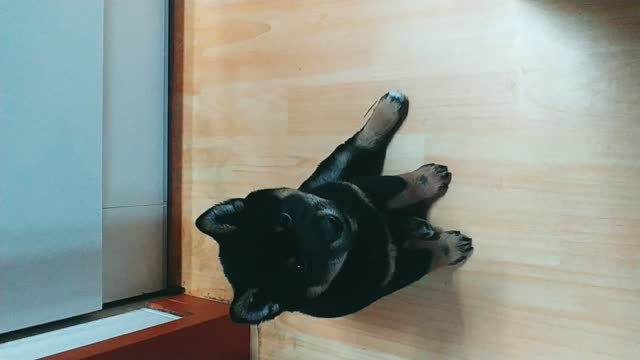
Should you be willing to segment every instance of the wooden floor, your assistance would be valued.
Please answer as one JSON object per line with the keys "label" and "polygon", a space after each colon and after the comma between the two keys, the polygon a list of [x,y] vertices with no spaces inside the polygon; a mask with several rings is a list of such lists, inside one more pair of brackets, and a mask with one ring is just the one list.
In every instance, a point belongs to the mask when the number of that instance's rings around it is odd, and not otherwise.
{"label": "wooden floor", "polygon": [[184,3],[182,190],[182,282],[190,294],[229,301],[231,293],[218,264],[216,243],[195,231],[194,218],[212,203],[262,187],[297,186],[324,156],[361,126],[362,116],[375,99],[389,89],[402,89],[411,99],[409,118],[391,146],[385,172],[409,171],[426,162],[446,163],[455,175],[448,194],[434,210],[433,223],[462,230],[474,236],[475,257],[456,273],[439,272],[355,315],[337,320],[320,320],[290,313],[259,327],[254,352],[261,359],[638,359],[640,348],[640,64],[640,1],[508,0],[213,1],[193,0]]}

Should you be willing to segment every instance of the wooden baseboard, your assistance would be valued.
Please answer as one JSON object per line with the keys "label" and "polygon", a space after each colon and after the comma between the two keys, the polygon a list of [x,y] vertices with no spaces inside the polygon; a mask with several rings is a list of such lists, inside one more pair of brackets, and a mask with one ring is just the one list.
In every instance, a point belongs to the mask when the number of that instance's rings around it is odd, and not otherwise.
{"label": "wooden baseboard", "polygon": [[229,318],[227,305],[187,295],[180,295],[153,302],[148,307],[181,316],[181,319],[71,350],[44,358],[48,360],[76,360],[80,359],[103,360],[134,360],[145,359],[164,360],[185,359],[196,360],[203,359],[246,360],[250,359],[250,326],[235,324]]}

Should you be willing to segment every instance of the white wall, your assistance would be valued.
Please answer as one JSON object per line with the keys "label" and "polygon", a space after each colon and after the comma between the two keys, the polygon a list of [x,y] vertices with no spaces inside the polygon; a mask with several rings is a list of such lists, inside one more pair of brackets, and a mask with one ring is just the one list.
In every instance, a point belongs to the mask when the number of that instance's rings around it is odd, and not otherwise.
{"label": "white wall", "polygon": [[102,69],[103,5],[101,0],[0,0],[0,333],[97,310],[102,306],[101,260],[102,178]]}
{"label": "white wall", "polygon": [[167,92],[167,2],[163,0],[105,0],[104,67],[104,228],[104,270],[103,274],[105,302],[116,300],[159,290],[165,287],[166,268],[165,263],[166,166]]}
{"label": "white wall", "polygon": [[102,303],[164,289],[166,275],[166,250],[167,66],[167,2],[154,0],[20,0],[0,0],[0,333],[98,310]]}

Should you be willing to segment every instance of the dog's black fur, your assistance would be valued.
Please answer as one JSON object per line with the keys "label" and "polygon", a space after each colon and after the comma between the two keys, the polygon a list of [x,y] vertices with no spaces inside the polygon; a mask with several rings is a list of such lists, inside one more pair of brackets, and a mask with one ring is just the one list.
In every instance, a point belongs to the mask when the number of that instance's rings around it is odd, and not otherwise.
{"label": "dog's black fur", "polygon": [[197,228],[217,241],[220,247],[220,259],[225,273],[235,293],[231,308],[231,317],[236,322],[257,323],[272,319],[284,311],[297,311],[320,317],[338,317],[358,311],[376,300],[417,280],[436,267],[461,263],[472,254],[471,239],[455,231],[442,232],[434,229],[423,218],[432,204],[446,192],[452,176],[443,165],[428,164],[413,172],[396,176],[381,176],[387,146],[407,115],[409,106],[408,98],[397,92],[391,92],[384,95],[377,103],[364,127],[333,152],[297,190],[288,188],[258,190],[243,198],[230,199],[207,210],[196,221]]}

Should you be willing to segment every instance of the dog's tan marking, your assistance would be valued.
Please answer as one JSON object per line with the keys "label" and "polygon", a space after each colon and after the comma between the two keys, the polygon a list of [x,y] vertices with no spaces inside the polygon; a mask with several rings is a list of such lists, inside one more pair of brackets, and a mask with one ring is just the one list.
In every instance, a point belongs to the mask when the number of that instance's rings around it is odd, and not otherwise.
{"label": "dog's tan marking", "polygon": [[375,104],[365,125],[356,137],[356,145],[363,147],[372,147],[376,145],[380,139],[388,135],[395,127],[401,119],[400,110],[402,106],[402,101],[406,100],[406,96],[398,92],[392,92],[384,96]]}
{"label": "dog's tan marking", "polygon": [[[397,249],[395,245],[390,242],[388,245],[388,252],[389,256],[388,263],[388,271],[380,286],[383,287],[387,285],[392,279],[395,272],[396,267]],[[389,233],[387,238],[391,239]]]}
{"label": "dog's tan marking", "polygon": [[[386,286],[393,277],[395,273],[397,253],[397,247],[392,243],[391,239],[391,235],[387,228],[385,237],[386,236],[388,243],[388,251],[389,257],[387,265],[388,267],[387,273],[382,281],[380,286],[382,287]],[[370,206],[375,207],[370,200],[362,190],[353,184],[345,182],[341,182],[341,183],[350,187],[362,200],[364,202]],[[350,219],[353,231],[357,231],[357,223],[352,219]]]}
{"label": "dog's tan marking", "polygon": [[473,253],[472,239],[457,231],[447,231],[439,234],[438,240],[434,241],[419,239],[411,239],[404,243],[404,248],[409,249],[427,249],[431,250],[433,257],[431,266],[431,270],[446,266],[458,265],[464,263]]}
{"label": "dog's tan marking", "polygon": [[344,252],[343,254],[334,259],[330,261],[329,266],[329,272],[323,284],[307,287],[306,293],[308,298],[314,298],[318,296],[324,292],[329,286],[335,277],[341,269],[344,262],[347,256],[348,252]]}
{"label": "dog's tan marking", "polygon": [[350,188],[354,191],[359,198],[369,206],[374,207],[375,207],[370,198],[357,186],[351,183],[347,182],[339,182],[339,183],[349,187]]}
{"label": "dog's tan marking", "polygon": [[405,207],[424,200],[434,200],[444,195],[448,188],[452,175],[444,165],[429,164],[423,166],[412,172],[399,175],[397,175],[405,180],[407,184],[407,188],[395,197],[388,201],[387,206],[392,209]]}

